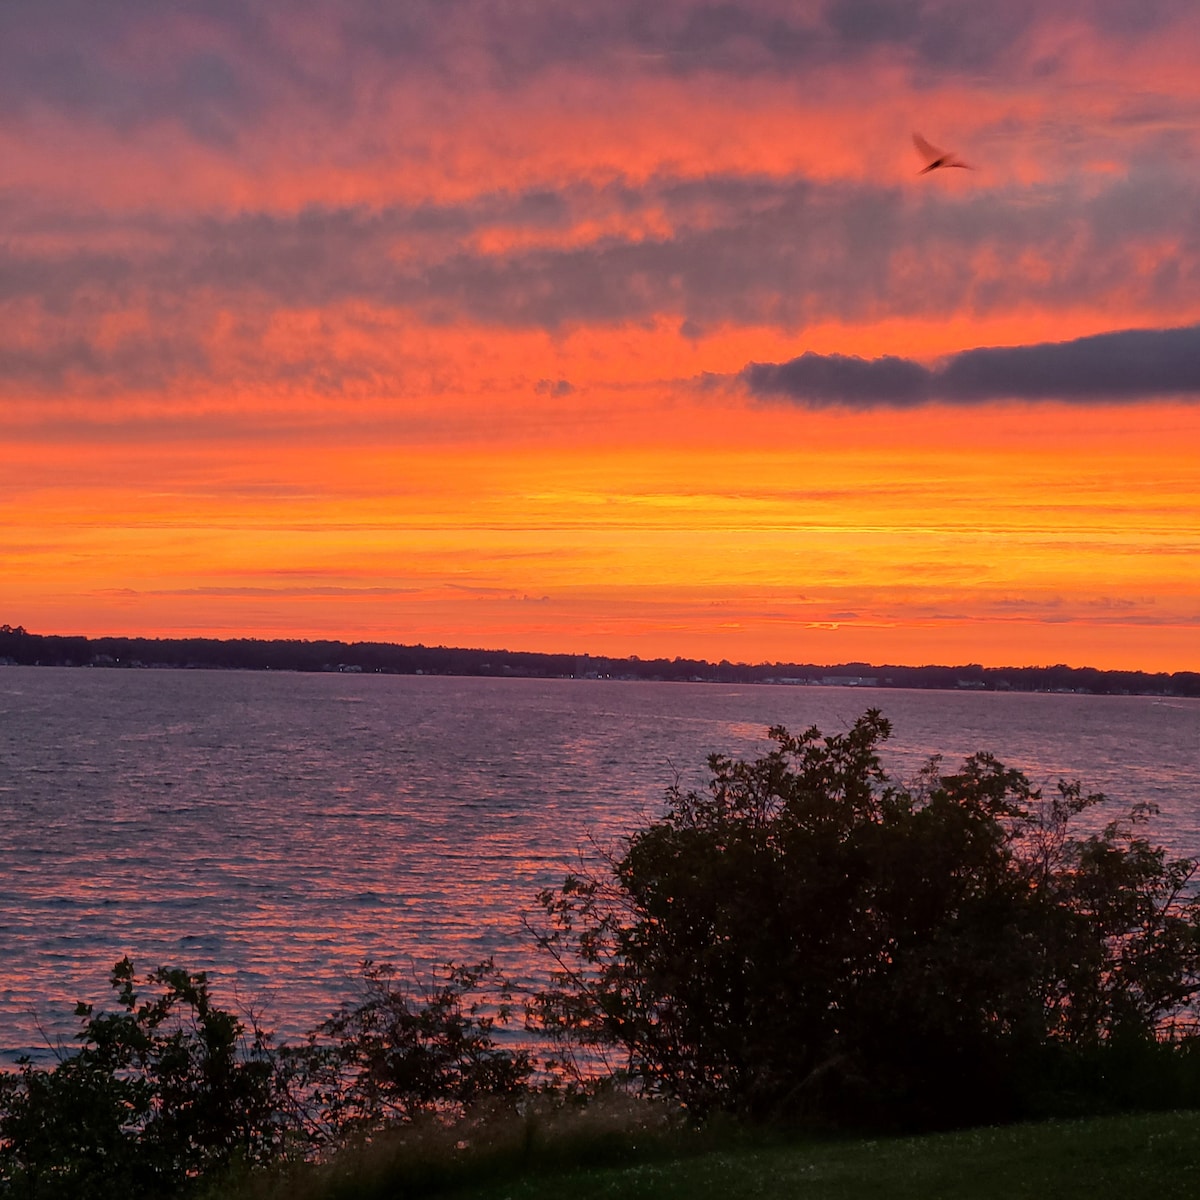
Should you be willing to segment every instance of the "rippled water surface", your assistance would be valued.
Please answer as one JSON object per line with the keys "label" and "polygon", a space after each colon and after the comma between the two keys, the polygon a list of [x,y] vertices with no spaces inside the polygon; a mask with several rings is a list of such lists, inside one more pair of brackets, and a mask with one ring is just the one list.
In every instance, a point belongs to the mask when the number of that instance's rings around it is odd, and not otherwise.
{"label": "rippled water surface", "polygon": [[535,978],[542,967],[520,922],[538,888],[558,881],[590,837],[606,845],[661,809],[663,793],[678,773],[686,786],[702,784],[707,753],[752,754],[763,750],[767,725],[842,730],[867,707],[880,707],[894,723],[888,766],[905,778],[932,752],[953,761],[977,749],[989,749],[1042,785],[1067,775],[1124,803],[1151,800],[1163,810],[1153,829],[1174,851],[1200,854],[1200,702],[1146,698],[589,681],[1,668],[0,673],[0,1058],[8,1059],[70,1029],[74,1000],[106,1001],[107,970],[126,952],[144,969],[161,963],[210,970],[220,1003],[254,1005],[287,1037],[302,1032],[347,996],[355,965],[367,956],[400,964],[474,960],[493,953],[513,977]]}

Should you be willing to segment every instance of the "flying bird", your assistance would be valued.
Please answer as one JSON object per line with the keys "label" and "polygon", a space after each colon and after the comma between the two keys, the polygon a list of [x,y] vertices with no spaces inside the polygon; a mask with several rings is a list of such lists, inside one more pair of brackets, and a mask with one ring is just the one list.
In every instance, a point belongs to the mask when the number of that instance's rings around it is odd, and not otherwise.
{"label": "flying bird", "polygon": [[913,142],[917,150],[928,161],[926,166],[917,174],[924,174],[940,168],[955,168],[974,169],[969,165],[953,155],[930,144],[920,134],[913,132]]}

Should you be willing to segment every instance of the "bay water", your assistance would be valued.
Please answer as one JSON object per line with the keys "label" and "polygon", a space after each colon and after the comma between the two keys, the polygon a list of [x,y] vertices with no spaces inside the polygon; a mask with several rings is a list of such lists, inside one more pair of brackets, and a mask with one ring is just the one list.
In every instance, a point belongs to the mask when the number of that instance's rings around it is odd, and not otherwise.
{"label": "bay water", "polygon": [[555,885],[575,865],[661,813],[667,786],[702,787],[710,752],[751,757],[766,750],[768,725],[843,731],[870,706],[881,709],[895,727],[883,759],[894,776],[907,780],[935,752],[952,765],[976,750],[989,750],[1046,788],[1067,777],[1112,797],[1102,818],[1143,800],[1161,808],[1150,833],[1177,854],[1200,854],[1200,701],[1171,698],[603,681],[69,669],[0,667],[0,1063],[29,1052],[39,1059],[74,1031],[74,1001],[109,1002],[107,972],[127,953],[141,972],[163,964],[208,971],[218,1004],[255,1011],[284,1038],[295,1038],[352,995],[358,964],[369,958],[427,978],[436,963],[491,957],[517,982],[536,982],[548,970],[523,922],[539,888]]}

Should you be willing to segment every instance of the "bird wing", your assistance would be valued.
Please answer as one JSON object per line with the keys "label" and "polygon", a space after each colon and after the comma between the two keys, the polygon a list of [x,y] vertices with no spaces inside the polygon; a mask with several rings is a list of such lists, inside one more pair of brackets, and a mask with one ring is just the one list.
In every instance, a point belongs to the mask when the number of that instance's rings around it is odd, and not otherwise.
{"label": "bird wing", "polygon": [[914,145],[919,152],[928,159],[936,159],[943,156],[944,152],[928,142],[918,133],[914,132],[912,136]]}

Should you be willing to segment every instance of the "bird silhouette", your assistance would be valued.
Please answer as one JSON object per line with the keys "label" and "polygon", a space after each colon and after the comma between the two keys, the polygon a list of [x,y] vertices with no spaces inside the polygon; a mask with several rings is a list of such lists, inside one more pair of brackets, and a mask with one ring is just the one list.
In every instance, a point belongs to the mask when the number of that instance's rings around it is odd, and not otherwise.
{"label": "bird silhouette", "polygon": [[919,153],[929,162],[917,174],[924,174],[940,168],[956,168],[973,169],[971,166],[953,155],[934,146],[928,142],[919,134],[914,132],[912,136],[914,145]]}

